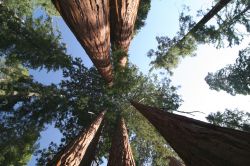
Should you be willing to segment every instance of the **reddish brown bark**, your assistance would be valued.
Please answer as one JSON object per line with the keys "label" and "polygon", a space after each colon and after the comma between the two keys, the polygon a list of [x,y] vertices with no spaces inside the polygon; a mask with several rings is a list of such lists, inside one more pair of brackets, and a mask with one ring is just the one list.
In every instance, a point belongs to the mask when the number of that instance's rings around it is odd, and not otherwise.
{"label": "reddish brown bark", "polygon": [[[112,48],[116,50],[119,49],[123,50],[127,53],[133,35],[134,25],[137,17],[137,13],[139,5],[140,0],[111,0],[110,7],[111,5],[110,12],[111,33],[111,38]],[[127,61],[127,57],[120,57],[119,62],[120,65],[124,67],[126,65]]]}
{"label": "reddish brown bark", "polygon": [[174,157],[167,157],[167,158],[169,161],[169,166],[185,166],[182,162]]}
{"label": "reddish brown bark", "polygon": [[250,133],[231,129],[217,126],[193,119],[178,115],[173,114],[153,107],[143,105],[135,102],[130,103],[145,116],[156,128],[182,159],[186,165],[191,166],[229,166],[250,165]]}
{"label": "reddish brown bark", "polygon": [[74,140],[64,148],[64,150],[57,154],[54,158],[48,165],[51,166],[66,166],[64,165],[71,166],[78,166],[83,158],[89,145],[93,139],[97,132],[102,121],[104,117],[105,112],[102,112],[90,126],[83,132],[79,134],[75,140]]}
{"label": "reddish brown bark", "polygon": [[109,157],[108,166],[135,166],[135,162],[134,161],[132,151],[129,142],[128,133],[127,135],[127,130],[124,119],[122,118],[121,118],[117,127],[116,132],[113,137],[111,150],[110,153]]}
{"label": "reddish brown bark", "polygon": [[99,142],[103,127],[103,126],[104,125],[100,126],[95,136],[89,145],[85,154],[83,157],[83,159],[81,161],[80,166],[91,166],[92,163],[95,159],[97,150],[97,146]]}
{"label": "reddish brown bark", "polygon": [[110,60],[110,36],[109,13],[109,0],[52,0],[55,6],[73,33],[85,50],[100,73],[103,77],[108,83],[112,82],[113,77],[112,74],[112,66]]}

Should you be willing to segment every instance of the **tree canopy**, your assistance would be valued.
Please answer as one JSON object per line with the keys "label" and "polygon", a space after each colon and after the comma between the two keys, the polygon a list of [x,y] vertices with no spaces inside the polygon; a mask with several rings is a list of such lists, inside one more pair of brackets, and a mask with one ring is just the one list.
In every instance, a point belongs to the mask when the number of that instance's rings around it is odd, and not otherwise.
{"label": "tree canopy", "polygon": [[210,113],[206,118],[210,123],[224,127],[228,127],[231,128],[246,131],[250,131],[250,115],[248,112],[244,112],[237,109],[232,110],[228,109],[227,109],[223,112],[219,112],[219,111],[214,113]]}
{"label": "tree canopy", "polygon": [[[178,92],[178,87],[173,86],[169,75],[160,78],[149,71],[148,75],[142,74],[134,64],[128,62],[127,66],[121,69],[116,63],[112,64],[115,70],[113,87],[107,85],[95,67],[87,68],[81,58],[75,58],[67,53],[66,45],[61,42],[61,35],[53,23],[53,17],[59,15],[50,1],[42,0],[26,0],[22,1],[12,0],[6,0],[0,4],[0,130],[0,165],[26,165],[32,154],[38,155],[37,165],[45,165],[67,144],[77,136],[79,132],[87,128],[102,110],[107,110],[105,117],[103,130],[100,135],[96,159],[100,164],[104,158],[108,158],[111,145],[111,140],[118,121],[121,116],[125,119],[128,130],[129,137],[136,164],[140,165],[167,166],[170,157],[179,158],[171,147],[149,122],[129,104],[132,99],[144,104],[160,108],[164,110],[176,110],[182,105],[182,100]],[[186,56],[194,55],[198,44],[212,43],[218,47],[238,45],[246,35],[237,31],[237,25],[243,25],[248,34],[250,30],[249,21],[249,2],[245,0],[236,0],[223,8],[221,12],[214,17],[216,23],[205,25],[183,38],[195,25],[192,17],[183,12],[180,17],[180,29],[175,37],[171,38],[167,36],[157,38],[158,45],[157,50],[151,50],[148,55],[156,58],[152,63],[155,68],[163,67],[169,71],[178,65],[180,59]],[[210,73],[205,79],[213,90],[224,90],[233,95],[238,94],[249,95],[249,47],[239,52],[239,57],[234,65],[229,65],[214,74]],[[213,113],[207,117],[209,122],[218,125],[242,130],[249,131],[249,114],[237,110]],[[63,74],[59,84],[45,85],[36,81],[29,73],[29,69],[48,71],[60,70]],[[45,130],[48,125],[58,129],[63,135],[59,145],[52,142],[48,148],[40,149],[38,142],[40,138],[40,133]],[[141,0],[138,11],[138,15],[135,24],[134,31],[138,33],[145,24],[147,15],[151,6],[151,0]],[[112,61],[124,55],[124,51],[116,50],[109,50],[113,54]]]}
{"label": "tree canopy", "polygon": [[51,18],[47,15],[34,18],[33,15],[26,15],[18,10],[20,6],[15,9],[10,9],[15,7],[6,6],[9,5],[4,3],[0,5],[0,23],[1,21],[0,30],[1,28],[0,37],[0,57],[3,57],[7,63],[11,63],[17,61],[24,66],[33,69],[40,69],[44,68],[48,70],[57,70],[60,68],[66,67],[70,65],[70,56],[66,54],[66,49],[65,44],[60,42],[60,33],[55,31],[53,27]]}
{"label": "tree canopy", "polygon": [[232,95],[240,94],[245,95],[249,95],[250,93],[250,74],[249,76],[250,70],[250,59],[249,54],[250,49],[249,47],[245,49],[240,51],[239,52],[239,56],[236,60],[235,64],[231,64],[219,70],[214,73],[208,73],[208,74],[205,79],[211,89],[219,91],[219,90],[223,90]]}
{"label": "tree canopy", "polygon": [[[151,63],[153,66],[153,68],[163,68],[169,71],[176,67],[181,59],[187,56],[194,56],[197,48],[199,44],[214,44],[217,48],[230,46],[231,47],[234,45],[239,45],[244,38],[249,34],[249,8],[250,8],[248,0],[237,0],[233,1],[222,1],[229,4],[222,4],[225,6],[217,13],[214,14],[216,15],[205,22],[202,21],[207,16],[205,11],[200,10],[197,15],[202,17],[201,22],[203,23],[197,22],[193,21],[193,16],[188,14],[189,8],[185,7],[179,18],[179,22],[180,26],[179,30],[173,38],[167,36],[157,37],[158,46],[156,50],[151,49],[148,53],[148,57],[156,57]],[[208,14],[211,13],[210,15],[214,12],[213,8],[208,10]],[[218,1],[215,1],[216,5],[222,2]],[[243,30],[239,30],[239,25]]]}

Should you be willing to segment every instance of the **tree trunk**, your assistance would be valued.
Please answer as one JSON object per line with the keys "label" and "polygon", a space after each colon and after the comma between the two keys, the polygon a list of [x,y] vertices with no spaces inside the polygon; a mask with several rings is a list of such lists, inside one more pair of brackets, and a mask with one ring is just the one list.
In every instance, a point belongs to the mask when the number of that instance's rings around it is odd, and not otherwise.
{"label": "tree trunk", "polygon": [[48,164],[48,166],[66,166],[64,165],[71,166],[78,166],[86,153],[86,151],[91,142],[96,134],[102,121],[104,117],[105,111],[101,113],[97,118],[90,126],[90,127],[85,130],[85,131],[80,133],[75,140],[74,140],[67,145],[64,150],[57,154],[54,158],[51,163]]}
{"label": "tree trunk", "polygon": [[52,1],[59,12],[75,36],[83,47],[102,76],[108,83],[111,83],[113,78],[112,73],[112,67],[110,59],[110,36],[109,13],[109,0],[75,0],[52,0]]}
{"label": "tree trunk", "polygon": [[250,133],[227,128],[217,126],[193,119],[178,115],[173,114],[153,107],[143,105],[132,101],[131,104],[145,116],[156,128],[165,139],[173,148],[182,159],[187,166],[241,166],[250,165]]}
{"label": "tree trunk", "polygon": [[173,157],[169,156],[171,157],[167,157],[167,158],[169,161],[169,166],[186,166],[182,163],[183,162],[177,159],[178,158]]}
{"label": "tree trunk", "polygon": [[112,140],[112,144],[110,153],[109,157],[108,166],[135,166],[135,162],[133,158],[132,151],[129,142],[128,134],[127,133],[127,129],[125,125],[125,122],[123,118],[121,118],[119,122],[118,126]]}
{"label": "tree trunk", "polygon": [[[111,38],[112,48],[115,50],[122,50],[127,54],[130,43],[133,36],[134,27],[137,16],[137,13],[139,5],[140,0],[111,0],[110,7],[110,12],[111,34]],[[118,60],[120,65],[125,68],[127,61],[127,56],[120,56]]]}
{"label": "tree trunk", "polygon": [[223,8],[232,0],[219,0],[219,2],[204,16],[194,27],[190,29],[188,33],[179,41],[178,40],[177,44],[170,48],[176,48],[177,45],[182,46],[184,41],[189,37],[194,35],[198,29],[202,27],[212,18]]}
{"label": "tree trunk", "polygon": [[97,150],[97,146],[99,142],[103,127],[103,125],[101,125],[98,130],[95,136],[88,147],[86,152],[82,160],[81,161],[80,166],[91,166],[92,163],[95,159],[96,154]]}
{"label": "tree trunk", "polygon": [[219,0],[219,1],[205,16],[190,30],[186,36],[190,34],[194,33],[201,27],[202,27],[212,18],[223,8],[232,0]]}

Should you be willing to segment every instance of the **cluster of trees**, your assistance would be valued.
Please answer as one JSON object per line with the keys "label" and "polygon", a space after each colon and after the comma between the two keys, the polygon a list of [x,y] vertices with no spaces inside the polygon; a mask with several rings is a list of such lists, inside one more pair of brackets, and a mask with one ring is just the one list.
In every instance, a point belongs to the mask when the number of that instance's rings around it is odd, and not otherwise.
{"label": "cluster of trees", "polygon": [[[117,117],[124,116],[129,132],[129,136],[136,164],[141,165],[148,163],[155,165],[166,165],[168,157],[177,156],[167,143],[151,124],[129,104],[129,100],[136,100],[145,104],[169,110],[177,110],[182,101],[177,92],[178,88],[171,85],[171,81],[168,77],[160,80],[155,75],[142,75],[134,64],[128,63],[127,67],[115,74],[115,83],[112,87],[108,87],[95,68],[86,68],[80,58],[73,59],[66,51],[66,45],[60,41],[60,32],[54,29],[51,19],[52,15],[58,15],[50,1],[42,0],[16,2],[15,0],[8,0],[0,4],[0,72],[0,148],[0,165],[25,165],[35,151],[39,154],[38,165],[45,165],[62,147],[73,139],[81,131],[87,127],[103,109],[107,109],[105,127],[101,134],[101,139],[97,156],[99,161],[104,157],[108,157],[112,135],[117,123]],[[163,57],[155,61],[154,64],[171,68],[177,65],[176,56],[190,54],[195,50],[197,43],[211,42],[215,43],[226,37],[230,45],[239,43],[241,39],[237,37],[236,31],[225,33],[239,23],[248,27],[247,15],[248,1],[238,0],[230,3],[233,16],[229,14],[229,10],[222,11],[224,16],[218,19],[217,25],[206,26],[198,29],[191,37],[187,37],[184,43],[190,43],[186,46],[182,42],[183,48],[173,49],[171,56],[166,54],[170,47],[176,44],[194,24],[189,16],[182,15],[180,20],[183,25],[178,37],[172,39],[165,37],[158,38],[159,46],[157,51],[151,51],[152,55],[159,55]],[[246,115],[240,112],[232,113],[228,112],[208,115],[208,120],[215,124],[249,131],[248,119],[244,119]],[[46,124],[54,124],[63,135],[60,146],[53,143],[48,148],[37,151],[38,147],[36,143],[40,136],[40,132],[44,130]],[[35,81],[29,73],[27,69],[63,70],[63,80],[57,85],[44,85]],[[241,52],[241,59],[237,60],[237,64],[230,68],[226,68],[227,72],[222,72],[227,82],[231,77],[230,73],[238,74],[237,81],[244,79],[242,82],[248,83],[247,72],[247,50]],[[135,25],[135,32],[139,30],[145,23],[146,16],[150,8],[150,0],[142,0],[139,6],[138,15]],[[229,81],[228,86],[222,90],[235,88],[229,93],[245,93],[245,90],[238,90],[239,82]],[[205,38],[199,38],[201,34],[205,34]],[[246,77],[241,76],[244,72]]]}
{"label": "cluster of trees", "polygon": [[[187,14],[190,9],[185,7],[179,18],[180,28],[176,35],[172,38],[167,36],[157,37],[158,46],[156,50],[151,50],[147,53],[149,57],[156,57],[150,64],[155,68],[163,68],[172,74],[172,69],[176,67],[182,58],[196,55],[195,52],[199,44],[213,44],[216,48],[229,47],[233,47],[234,45],[238,45],[242,42],[244,38],[248,37],[250,32],[250,0],[236,0],[234,1],[226,0],[224,1],[213,1],[216,3],[213,8],[206,11],[205,12],[201,10],[197,12],[197,16],[202,16],[202,19],[197,23],[193,20],[192,16]],[[249,95],[250,89],[250,68],[249,45],[246,49],[240,50],[237,58],[235,64],[228,65],[214,73],[208,73],[205,80],[210,87],[210,89],[218,91],[223,90],[232,95],[240,94],[245,95]],[[208,121],[214,124],[226,127],[249,131],[249,114],[238,110],[229,110],[227,109],[223,112],[211,113],[207,118]]]}
{"label": "cluster of trees", "polygon": [[[20,4],[16,5],[14,1],[7,1],[0,5],[1,33],[0,47],[1,63],[1,94],[0,98],[1,102],[0,108],[1,120],[0,126],[1,130],[1,137],[0,141],[1,149],[1,154],[0,163],[4,165],[25,165],[30,158],[32,153],[37,150],[38,146],[36,143],[40,136],[40,132],[44,130],[46,124],[55,124],[55,127],[59,129],[63,135],[62,144],[58,146],[52,143],[50,148],[36,152],[42,155],[38,161],[38,165],[43,165],[61,148],[78,134],[83,129],[90,124],[97,114],[105,108],[108,110],[107,115],[107,126],[101,136],[102,140],[99,152],[98,157],[107,157],[110,146],[110,139],[116,124],[116,118],[122,114],[128,122],[127,124],[130,129],[129,134],[132,139],[131,141],[137,163],[141,164],[150,162],[162,165],[166,160],[166,156],[172,156],[177,155],[165,144],[167,144],[147,121],[130,107],[128,101],[132,99],[143,100],[143,102],[148,104],[175,110],[180,106],[181,100],[177,93],[177,88],[170,85],[170,79],[165,79],[157,82],[156,76],[146,76],[139,72],[135,66],[130,64],[122,71],[116,74],[116,84],[111,88],[108,87],[100,76],[95,68],[86,68],[80,59],[73,59],[66,52],[65,44],[60,42],[60,33],[53,28],[51,20],[51,14],[57,14],[50,3],[39,1],[24,1]],[[63,79],[59,85],[44,85],[35,81],[29,73],[28,69],[63,70]],[[142,1],[139,7],[139,19],[136,23],[137,32],[145,23],[145,18],[150,7],[150,1]],[[41,12],[42,16],[34,17],[34,11],[42,8],[49,12]]]}

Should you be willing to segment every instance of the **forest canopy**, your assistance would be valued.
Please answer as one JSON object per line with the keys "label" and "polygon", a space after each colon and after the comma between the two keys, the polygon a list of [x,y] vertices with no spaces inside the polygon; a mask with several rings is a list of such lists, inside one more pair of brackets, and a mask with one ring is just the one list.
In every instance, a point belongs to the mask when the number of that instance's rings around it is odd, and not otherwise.
{"label": "forest canopy", "polygon": [[[187,10],[183,9],[179,18],[179,29],[174,37],[166,36],[160,36],[156,37],[158,45],[156,49],[148,52],[153,69],[164,68],[167,72],[163,75],[151,70],[145,74],[134,64],[129,59],[124,68],[118,65],[116,60],[124,56],[128,56],[128,51],[117,49],[112,46],[109,48],[110,58],[112,62],[114,82],[107,84],[95,64],[89,67],[83,60],[83,58],[69,53],[66,43],[62,42],[62,32],[53,19],[62,19],[51,1],[41,0],[27,0],[21,1],[7,0],[0,2],[0,117],[0,165],[27,165],[32,155],[36,156],[36,165],[46,165],[81,133],[87,129],[101,112],[106,111],[103,127],[100,133],[100,140],[97,145],[98,151],[95,157],[95,163],[103,164],[108,158],[114,132],[120,118],[124,117],[128,131],[128,136],[136,165],[143,165],[168,166],[173,158],[178,164],[183,162],[171,146],[151,123],[130,104],[131,101],[136,101],[149,106],[161,109],[165,112],[176,113],[184,102],[179,91],[180,87],[172,84],[171,75],[182,58],[195,55],[196,51],[201,44],[212,44],[217,48],[238,46],[249,34],[250,29],[249,20],[249,0],[230,1],[203,24],[195,22]],[[249,95],[249,63],[249,47],[239,51],[236,62],[213,73],[209,72],[205,79],[211,90],[223,90],[232,95],[240,94]],[[236,109],[227,109],[223,112],[210,113],[206,118],[208,122],[214,125],[231,128],[248,132],[250,128],[250,114]],[[152,5],[150,0],[141,0],[139,5],[131,36],[131,40],[136,37],[147,23],[147,17]],[[39,143],[42,132],[47,130],[47,126],[58,130],[62,135],[59,143],[51,142],[47,148],[40,148]],[[44,84],[35,79],[30,73],[47,72],[60,72],[63,74],[57,84],[53,83]],[[197,11],[201,18],[205,17],[210,8],[205,11]],[[245,30],[239,31],[238,26]],[[219,2],[214,1],[214,7]],[[187,114],[193,115],[188,112],[182,111]]]}

